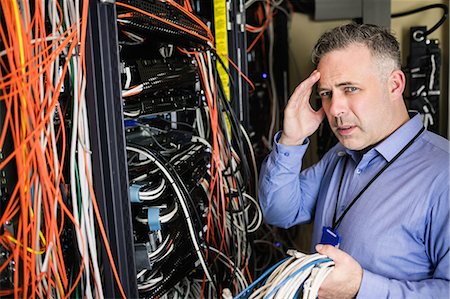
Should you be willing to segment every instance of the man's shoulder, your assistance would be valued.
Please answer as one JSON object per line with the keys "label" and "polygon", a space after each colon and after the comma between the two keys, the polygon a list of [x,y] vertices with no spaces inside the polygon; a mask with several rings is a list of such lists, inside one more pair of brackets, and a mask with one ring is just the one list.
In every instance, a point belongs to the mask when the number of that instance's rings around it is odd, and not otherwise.
{"label": "man's shoulder", "polygon": [[450,152],[450,144],[449,140],[435,133],[429,131],[425,131],[427,132],[423,135],[423,140],[427,143],[428,147],[434,151],[441,152],[441,154],[449,156]]}
{"label": "man's shoulder", "polygon": [[432,132],[426,131],[423,135],[418,144],[418,149],[415,155],[415,159],[418,166],[424,174],[439,177],[448,183],[450,168],[450,141]]}

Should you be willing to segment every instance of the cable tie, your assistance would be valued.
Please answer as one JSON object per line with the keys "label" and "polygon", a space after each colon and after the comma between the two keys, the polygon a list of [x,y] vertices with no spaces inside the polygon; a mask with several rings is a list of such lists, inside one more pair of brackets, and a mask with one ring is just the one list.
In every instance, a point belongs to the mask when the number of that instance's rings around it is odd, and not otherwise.
{"label": "cable tie", "polygon": [[142,185],[134,184],[129,187],[129,197],[131,202],[136,203],[142,203],[142,201],[140,199],[139,194],[141,186]]}
{"label": "cable tie", "polygon": [[161,228],[159,216],[160,209],[156,207],[149,207],[148,210],[148,221],[149,229],[152,231],[156,231],[161,230]]}

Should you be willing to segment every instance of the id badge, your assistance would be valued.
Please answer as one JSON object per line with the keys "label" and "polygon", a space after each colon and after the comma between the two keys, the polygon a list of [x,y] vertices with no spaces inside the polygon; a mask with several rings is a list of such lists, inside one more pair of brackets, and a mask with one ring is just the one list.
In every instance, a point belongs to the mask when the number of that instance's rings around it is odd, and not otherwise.
{"label": "id badge", "polygon": [[341,238],[337,232],[338,231],[333,230],[332,227],[326,226],[327,227],[324,226],[322,230],[322,235],[321,239],[320,244],[326,244],[331,245],[337,247],[339,247],[340,241],[341,243]]}

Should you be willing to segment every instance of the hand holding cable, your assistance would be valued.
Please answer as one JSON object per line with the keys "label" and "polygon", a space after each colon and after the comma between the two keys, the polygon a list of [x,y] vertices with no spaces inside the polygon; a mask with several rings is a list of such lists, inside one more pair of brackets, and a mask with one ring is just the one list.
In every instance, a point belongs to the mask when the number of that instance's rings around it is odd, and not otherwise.
{"label": "hand holding cable", "polygon": [[343,299],[350,298],[354,298],[358,293],[362,280],[363,270],[357,261],[345,252],[333,246],[318,244],[315,249],[320,253],[327,256],[333,260],[335,264],[334,268],[322,283],[319,289],[318,298],[322,299],[335,298],[339,298]]}

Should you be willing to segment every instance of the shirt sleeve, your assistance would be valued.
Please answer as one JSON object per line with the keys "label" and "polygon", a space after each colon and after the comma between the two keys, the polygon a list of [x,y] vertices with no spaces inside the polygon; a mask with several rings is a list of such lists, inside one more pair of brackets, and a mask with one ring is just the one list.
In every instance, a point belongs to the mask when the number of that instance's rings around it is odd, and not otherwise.
{"label": "shirt sleeve", "polygon": [[448,224],[449,214],[449,192],[447,186],[433,207],[431,207],[428,220],[426,226],[425,246],[432,268],[432,278],[416,281],[400,280],[390,279],[364,269],[362,282],[356,299],[373,299],[393,298],[397,299],[424,298],[449,298],[450,294],[450,258],[449,254],[450,242],[450,233]]}
{"label": "shirt sleeve", "polygon": [[281,132],[279,132],[275,135],[274,142],[274,149],[268,156],[263,163],[260,173],[259,201],[266,223],[280,227],[287,228],[296,224],[309,222],[313,217],[317,195],[323,171],[321,163],[317,164],[305,171],[301,172],[302,164],[302,160],[309,144],[309,139],[305,140],[304,144],[296,146],[288,146],[277,143]]}
{"label": "shirt sleeve", "polygon": [[435,278],[418,281],[412,281],[389,279],[366,270],[364,269],[362,283],[356,299],[403,299],[439,298],[449,298],[449,280],[445,279]]}

